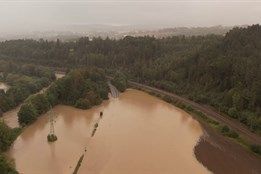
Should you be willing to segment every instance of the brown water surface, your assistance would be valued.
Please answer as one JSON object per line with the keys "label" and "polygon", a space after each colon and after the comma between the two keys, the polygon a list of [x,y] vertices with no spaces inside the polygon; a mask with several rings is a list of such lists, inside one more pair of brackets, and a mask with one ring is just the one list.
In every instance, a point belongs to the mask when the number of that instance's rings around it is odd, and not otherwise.
{"label": "brown water surface", "polygon": [[[81,110],[66,106],[59,105],[51,110],[56,117],[55,130],[59,140],[51,144],[47,142],[46,137],[49,133],[48,114],[43,115],[32,125],[27,128],[18,138],[7,154],[15,159],[17,170],[21,173],[31,174],[44,173],[72,173],[77,162],[86,147],[87,151],[81,167],[79,171],[80,174],[91,173],[125,174],[150,173],[209,173],[195,158],[193,150],[202,133],[201,126],[186,113],[152,96],[136,90],[127,90],[127,92],[121,94],[119,99],[111,99],[105,102],[101,105],[88,110]],[[91,134],[94,124],[100,121],[95,136],[91,139]],[[99,112],[103,110],[103,118],[99,121]]]}

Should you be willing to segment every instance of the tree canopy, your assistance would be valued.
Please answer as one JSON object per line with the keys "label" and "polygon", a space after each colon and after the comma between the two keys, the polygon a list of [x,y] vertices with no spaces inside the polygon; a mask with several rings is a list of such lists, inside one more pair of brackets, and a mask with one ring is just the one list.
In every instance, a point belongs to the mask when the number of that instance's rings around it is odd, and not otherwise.
{"label": "tree canopy", "polygon": [[[195,101],[213,106],[220,111],[238,120],[254,132],[260,134],[261,128],[261,61],[260,57],[261,53],[260,49],[261,37],[261,26],[257,25],[253,25],[245,28],[235,28],[230,31],[224,36],[219,35],[193,36],[188,37],[182,36],[169,37],[158,39],[149,36],[139,37],[126,36],[125,38],[119,40],[84,37],[75,42],[62,42],[41,40],[37,41],[33,40],[16,40],[0,42],[0,60],[7,62],[11,68],[15,65],[9,62],[21,63],[32,63],[36,65],[42,65],[53,67],[73,68],[78,67],[91,67],[96,66],[104,69],[108,72],[112,72],[121,71],[128,78],[183,95]],[[57,102],[55,96],[63,93],[62,97],[65,103],[74,104],[82,91],[73,91],[73,96],[64,92],[69,89],[61,88],[59,91],[52,87],[54,93],[51,103]],[[92,102],[82,99],[76,105],[80,107],[86,107]],[[65,85],[70,87],[70,80],[66,78],[62,80]],[[78,78],[74,83],[84,85],[82,78]],[[24,73],[34,72],[29,66]],[[78,89],[78,85],[71,89]],[[20,94],[19,89],[15,94]]]}
{"label": "tree canopy", "polygon": [[96,68],[90,69],[83,69],[78,69],[72,70],[69,74],[64,77],[53,82],[49,88],[44,93],[40,94],[36,94],[29,97],[23,104],[18,114],[19,122],[20,124],[25,125],[33,123],[38,117],[49,110],[49,109],[57,104],[62,104],[71,105],[83,109],[87,109],[93,106],[101,103],[103,99],[108,99],[108,88],[106,82],[106,78],[104,72],[101,70]]}

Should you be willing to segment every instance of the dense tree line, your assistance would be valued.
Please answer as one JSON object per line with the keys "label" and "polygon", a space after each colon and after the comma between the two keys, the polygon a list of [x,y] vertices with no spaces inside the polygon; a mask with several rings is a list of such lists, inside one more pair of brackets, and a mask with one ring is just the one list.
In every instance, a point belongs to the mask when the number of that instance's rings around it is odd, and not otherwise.
{"label": "dense tree line", "polygon": [[52,41],[46,41],[42,40],[38,41],[30,40],[14,40],[2,42],[0,44],[0,60],[6,60],[25,63],[24,62],[56,67],[92,66],[116,68],[121,67],[128,67],[131,65],[144,63],[144,66],[151,62],[160,56],[173,53],[178,54],[181,52],[189,54],[203,46],[208,46],[220,40],[223,37],[219,36],[210,35],[204,37],[200,36],[194,37],[189,37],[179,36],[161,39],[156,39],[153,37],[137,37],[137,38],[128,36],[122,39],[118,40],[95,38],[91,40],[87,37],[81,38],[76,42],[60,42],[58,39],[56,42]]}
{"label": "dense tree line", "polygon": [[91,40],[88,38],[82,38],[75,42],[60,42],[59,40],[50,42],[42,40],[38,41],[30,40],[19,40],[7,41],[0,43],[0,60],[20,62],[27,62],[49,66],[63,67],[67,68],[85,66],[89,67],[96,66],[113,70],[119,70],[127,74],[129,78],[186,96],[195,101],[210,105],[229,116],[238,120],[247,126],[251,130],[259,134],[261,133],[261,55],[260,47],[261,43],[261,28],[258,24],[245,28],[234,28],[224,36],[214,36],[216,35],[186,37],[182,36],[170,37],[159,39],[152,37],[132,37],[128,36],[122,39],[118,40],[95,38]]}
{"label": "dense tree line", "polygon": [[111,82],[120,92],[124,92],[127,88],[128,87],[127,76],[123,73],[119,71],[116,71],[114,74],[112,79]]}
{"label": "dense tree line", "polygon": [[42,114],[48,111],[52,107],[58,104],[62,104],[71,105],[83,109],[87,109],[93,106],[101,103],[103,99],[108,99],[108,89],[104,72],[99,69],[94,68],[92,69],[78,69],[72,70],[69,74],[64,77],[53,82],[49,88],[44,93],[40,94],[36,94],[29,97],[23,104],[18,114],[19,122],[22,125],[26,125],[32,123]]}
{"label": "dense tree line", "polygon": [[55,77],[54,73],[47,68],[45,67],[40,66],[36,66],[30,63],[31,62],[25,63],[23,63],[15,62],[11,60],[4,60],[0,59],[0,72],[3,73],[3,76],[1,80],[5,80],[5,74],[7,73],[24,75],[32,77],[37,77],[41,78],[44,77],[54,81]]}
{"label": "dense tree line", "polygon": [[[247,28],[235,28],[232,30],[218,43],[209,47],[202,49],[193,55],[175,63],[168,71],[165,71],[165,76],[162,76],[161,80],[154,79],[150,80],[146,77],[142,79],[142,81],[164,89],[184,95],[196,101],[213,106],[221,112],[222,112],[233,118],[238,119],[241,123],[246,125],[251,131],[261,134],[261,50],[261,28],[258,24]],[[148,66],[149,72],[154,70]],[[146,73],[146,70],[142,72]]]}
{"label": "dense tree line", "polygon": [[10,159],[3,153],[2,152],[6,151],[11,145],[14,141],[21,131],[22,130],[18,128],[14,129],[9,128],[4,122],[0,121],[0,173],[3,174],[17,174],[16,169],[15,171],[14,161]]}
{"label": "dense tree line", "polygon": [[23,65],[19,66],[9,62],[10,63],[4,63],[0,65],[0,82],[4,82],[11,86],[11,87],[6,93],[2,90],[0,90],[0,112],[5,112],[17,106],[30,95],[39,91],[43,88],[48,86],[55,78],[54,73],[46,68],[39,67],[32,65]]}
{"label": "dense tree line", "polygon": [[[36,92],[49,85],[51,81],[55,79],[54,73],[46,68],[29,64],[18,64],[11,61],[0,60],[0,82],[5,82],[12,87],[5,93],[4,90],[0,90],[0,118],[3,114],[3,112],[7,111],[13,108],[18,105],[31,94]],[[21,130],[20,128],[15,128],[13,129],[8,127],[4,122],[0,121],[0,174],[17,174],[14,161],[6,156],[3,152],[7,150],[12,144],[18,135],[20,134]]]}
{"label": "dense tree line", "polygon": [[142,64],[136,64],[126,71],[131,77],[138,81],[183,95],[197,102],[210,105],[214,107],[219,111],[237,120],[248,127],[252,131],[261,134],[261,53],[260,49],[261,41],[261,28],[258,24],[247,28],[235,28],[228,33],[224,38],[206,47],[202,45],[199,50],[195,51],[191,54],[184,53],[185,50],[181,51],[181,57],[175,53],[168,54],[159,57],[152,62],[146,65]]}

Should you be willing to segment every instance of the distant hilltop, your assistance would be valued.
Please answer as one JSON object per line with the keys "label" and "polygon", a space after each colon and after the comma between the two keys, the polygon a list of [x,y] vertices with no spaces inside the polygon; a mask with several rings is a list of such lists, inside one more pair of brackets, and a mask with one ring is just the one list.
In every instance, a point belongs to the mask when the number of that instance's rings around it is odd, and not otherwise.
{"label": "distant hilltop", "polygon": [[133,32],[129,32],[128,35],[135,36],[143,36],[145,35],[154,36],[157,38],[172,36],[184,35],[185,36],[196,36],[213,34],[220,35],[224,35],[230,30],[234,27],[231,26],[214,26],[210,27],[190,27],[192,28],[184,27],[170,28],[166,28],[155,30],[139,31]]}
{"label": "distant hilltop", "polygon": [[[90,38],[97,37],[105,38],[107,37],[111,38],[118,39],[122,38],[126,36],[132,36],[136,37],[143,36],[153,36],[157,38],[167,37],[174,36],[182,35],[187,36],[198,36],[202,35],[202,36],[211,34],[220,35],[224,35],[235,26],[221,26],[221,25],[209,27],[187,27],[163,28],[151,27],[151,29],[147,26],[134,26],[124,25],[120,26],[114,25],[100,25],[94,24],[96,25],[69,25],[62,30],[44,31],[23,32],[19,33],[0,33],[0,41],[8,40],[23,39],[32,39],[37,40],[41,39],[50,40],[55,40],[59,39],[63,41],[72,41],[76,40],[81,37],[85,37],[86,36]],[[239,26],[242,27],[247,27],[245,26]]]}

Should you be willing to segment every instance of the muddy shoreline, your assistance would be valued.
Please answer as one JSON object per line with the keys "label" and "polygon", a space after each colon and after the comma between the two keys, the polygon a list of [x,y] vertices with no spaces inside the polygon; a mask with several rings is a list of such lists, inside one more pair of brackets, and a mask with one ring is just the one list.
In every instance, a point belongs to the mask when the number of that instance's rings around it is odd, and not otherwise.
{"label": "muddy shoreline", "polygon": [[204,131],[204,133],[201,138],[198,144],[195,146],[194,151],[196,157],[198,161],[204,165],[207,169],[215,174],[256,174],[261,173],[261,159],[238,144],[228,138],[223,136],[214,130],[204,123],[200,122],[201,125]]}

